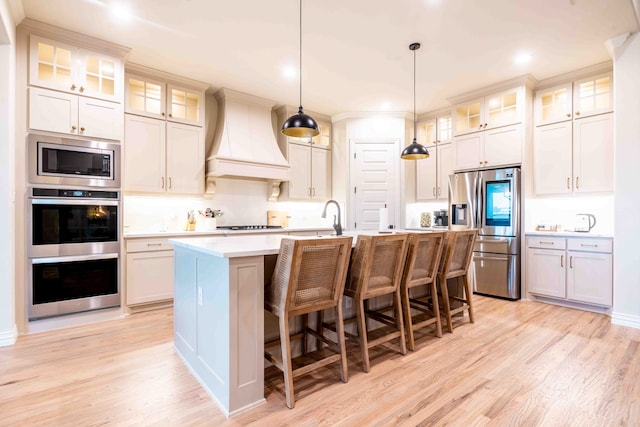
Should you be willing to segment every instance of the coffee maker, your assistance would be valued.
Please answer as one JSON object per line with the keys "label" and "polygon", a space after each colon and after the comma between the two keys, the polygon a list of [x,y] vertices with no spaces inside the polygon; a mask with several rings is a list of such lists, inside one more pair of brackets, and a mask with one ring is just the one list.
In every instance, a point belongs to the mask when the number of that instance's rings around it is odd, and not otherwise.
{"label": "coffee maker", "polygon": [[449,224],[448,210],[444,209],[440,210],[434,211],[433,216],[434,218],[433,225],[438,226],[448,226]]}

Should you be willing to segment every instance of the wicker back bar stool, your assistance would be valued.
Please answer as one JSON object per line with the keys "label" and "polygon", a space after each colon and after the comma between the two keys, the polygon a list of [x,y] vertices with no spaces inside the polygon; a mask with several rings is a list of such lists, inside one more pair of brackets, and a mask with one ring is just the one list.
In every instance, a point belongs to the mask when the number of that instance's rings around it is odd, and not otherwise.
{"label": "wicker back bar stool", "polygon": [[[462,231],[449,231],[446,238],[444,254],[441,260],[438,276],[438,284],[442,297],[443,310],[447,324],[447,330],[453,333],[452,315],[466,311],[468,312],[470,322],[474,324],[474,316],[472,298],[472,291],[469,276],[469,269],[472,258],[472,254],[477,234],[477,230],[466,230]],[[462,290],[462,295],[450,295],[447,283],[449,279],[455,279]],[[453,309],[451,307],[452,300],[460,303],[460,306]]]}
{"label": "wicker back bar stool", "polygon": [[[355,339],[359,342],[362,355],[364,372],[369,372],[370,368],[369,349],[399,337],[400,345],[400,352],[406,355],[406,347],[400,295],[400,285],[404,268],[404,262],[406,254],[407,233],[386,235],[358,235],[350,266],[349,275],[344,293],[348,297],[353,298],[356,311],[358,336],[348,334],[349,338]],[[367,317],[386,325],[391,326],[392,331],[374,339],[369,339],[367,327]],[[384,295],[393,295],[393,306],[377,310],[369,310],[368,299]],[[393,317],[384,313],[393,309]]]}
{"label": "wicker back bar stool", "polygon": [[[446,232],[434,232],[432,233],[413,233],[409,235],[407,254],[401,289],[403,315],[407,337],[408,348],[413,351],[415,347],[414,331],[433,324],[436,337],[442,337],[442,330],[436,283],[437,276],[444,247]],[[422,295],[411,297],[410,292],[416,292],[416,287],[424,287],[426,292]],[[412,316],[412,311],[418,313]]]}
{"label": "wicker back bar stool", "polygon": [[[340,377],[343,382],[348,382],[348,377],[342,306],[342,299],[352,247],[352,237],[336,237],[338,238],[306,239],[282,239],[281,245],[272,278],[265,288],[265,309],[279,318],[280,339],[265,343],[265,358],[283,372],[284,378],[286,404],[290,409],[295,406],[293,378],[306,374],[318,368],[340,360]],[[315,337],[319,343],[325,343],[332,351],[328,356],[293,370],[291,351],[291,339],[303,339],[305,344],[309,334]],[[308,327],[305,319],[304,328],[300,333],[290,336],[289,319],[295,316],[318,312],[331,308],[335,310],[336,341],[327,338],[323,332],[321,316],[316,330]],[[281,359],[266,350],[280,343]],[[324,346],[319,344],[318,351]]]}

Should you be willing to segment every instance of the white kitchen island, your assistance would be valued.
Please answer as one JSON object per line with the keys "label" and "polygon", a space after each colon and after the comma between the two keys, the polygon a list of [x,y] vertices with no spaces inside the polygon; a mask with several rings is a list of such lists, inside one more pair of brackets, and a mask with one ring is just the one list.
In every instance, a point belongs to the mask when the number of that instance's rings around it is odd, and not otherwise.
{"label": "white kitchen island", "polygon": [[[226,415],[230,416],[249,409],[264,402],[264,299],[265,255],[278,255],[281,238],[296,238],[296,236],[270,234],[232,237],[190,238],[171,239],[175,252],[174,347],[189,369]],[[272,265],[266,267],[267,273],[273,269]]]}

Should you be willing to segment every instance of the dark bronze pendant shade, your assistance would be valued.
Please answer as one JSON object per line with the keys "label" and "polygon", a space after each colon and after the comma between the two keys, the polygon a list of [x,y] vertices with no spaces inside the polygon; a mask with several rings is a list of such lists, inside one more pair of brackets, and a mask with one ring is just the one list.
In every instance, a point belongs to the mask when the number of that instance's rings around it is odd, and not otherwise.
{"label": "dark bronze pendant shade", "polygon": [[298,3],[300,4],[300,30],[299,35],[300,39],[299,50],[300,71],[299,76],[299,83],[300,87],[299,94],[299,108],[298,113],[291,116],[282,125],[281,131],[284,135],[301,138],[309,138],[319,135],[319,127],[315,120],[310,116],[304,113],[302,105],[302,0]]}
{"label": "dark bronze pendant shade", "polygon": [[413,43],[409,45],[409,49],[413,51],[414,55],[414,65],[413,80],[414,86],[413,90],[414,98],[414,135],[412,143],[405,148],[404,149],[401,154],[401,158],[405,160],[414,160],[425,159],[429,157],[429,153],[426,147],[417,142],[417,131],[416,100],[416,53],[415,51],[421,47],[420,43]]}

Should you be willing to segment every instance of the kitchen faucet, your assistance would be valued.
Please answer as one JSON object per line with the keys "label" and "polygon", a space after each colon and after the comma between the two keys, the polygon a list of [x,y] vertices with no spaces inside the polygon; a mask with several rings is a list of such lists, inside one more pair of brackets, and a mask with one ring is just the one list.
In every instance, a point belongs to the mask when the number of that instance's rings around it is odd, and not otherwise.
{"label": "kitchen faucet", "polygon": [[328,200],[325,205],[321,216],[322,218],[326,218],[326,213],[328,205],[332,203],[336,205],[338,214],[337,215],[337,223],[336,220],[336,215],[334,215],[334,220],[333,227],[337,233],[335,234],[339,236],[342,235],[341,216],[341,212],[339,204],[334,200]]}

